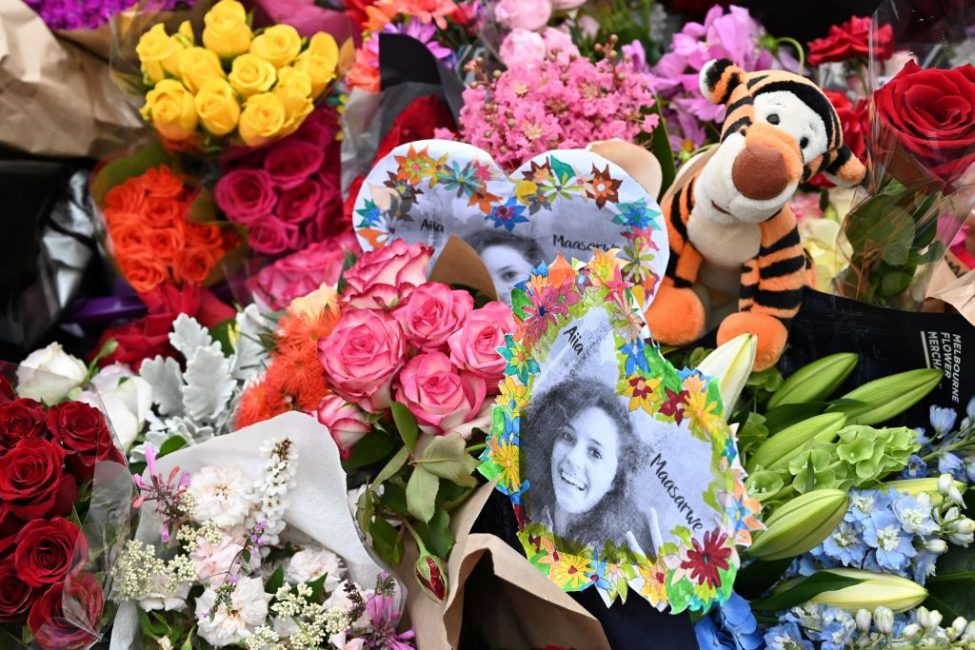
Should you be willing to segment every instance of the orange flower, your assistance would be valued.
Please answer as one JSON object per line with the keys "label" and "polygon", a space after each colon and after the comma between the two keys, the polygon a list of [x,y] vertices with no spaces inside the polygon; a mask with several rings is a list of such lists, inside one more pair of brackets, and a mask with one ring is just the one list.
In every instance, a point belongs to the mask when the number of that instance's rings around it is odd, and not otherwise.
{"label": "orange flower", "polygon": [[425,23],[435,22],[440,29],[446,29],[447,25],[445,18],[453,14],[457,7],[453,0],[400,0],[398,4],[401,13],[413,16]]}
{"label": "orange flower", "polygon": [[184,203],[169,198],[165,198],[150,196],[146,201],[144,216],[144,223],[149,226],[159,228],[170,227],[185,218],[186,211],[186,207]]}
{"label": "orange flower", "polygon": [[162,198],[169,198],[176,199],[181,198],[186,188],[183,182],[167,165],[162,165],[149,170],[134,180],[151,196]]}
{"label": "orange flower", "polygon": [[187,241],[190,246],[202,248],[209,250],[218,258],[223,248],[223,237],[222,230],[219,226],[187,223]]}
{"label": "orange flower", "polygon": [[182,248],[175,253],[173,260],[173,275],[177,281],[195,284],[203,284],[215,264],[208,250],[201,248]]}
{"label": "orange flower", "polygon": [[146,193],[143,187],[128,183],[124,183],[110,189],[106,194],[105,199],[105,208],[106,216],[109,210],[126,212],[140,214],[144,208],[146,197]]}
{"label": "orange flower", "polygon": [[167,266],[150,252],[133,255],[119,258],[119,264],[123,274],[127,280],[138,293],[150,293],[160,285],[169,280],[170,276]]}
{"label": "orange flower", "polygon": [[149,250],[148,237],[148,233],[146,229],[135,221],[124,221],[110,227],[110,234],[111,242],[118,257],[135,254]]}
{"label": "orange flower", "polygon": [[153,254],[171,264],[176,254],[184,247],[185,243],[182,230],[178,228],[155,228],[149,231],[147,239],[147,244]]}

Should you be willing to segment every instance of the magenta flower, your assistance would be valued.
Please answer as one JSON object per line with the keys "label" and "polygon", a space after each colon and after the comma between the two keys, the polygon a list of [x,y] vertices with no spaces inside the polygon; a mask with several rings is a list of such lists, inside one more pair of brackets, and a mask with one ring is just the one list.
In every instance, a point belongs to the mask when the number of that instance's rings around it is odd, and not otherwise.
{"label": "magenta flower", "polygon": [[372,628],[366,646],[370,648],[394,650],[414,650],[415,646],[412,641],[415,637],[415,632],[411,629],[399,634],[396,630],[400,617],[394,598],[385,594],[377,593],[370,597],[366,604],[366,609]]}
{"label": "magenta flower", "polygon": [[432,23],[424,23],[412,17],[407,23],[401,24],[386,23],[382,32],[403,34],[411,37],[423,43],[436,58],[445,61],[450,60],[454,55],[453,51],[439,43],[435,38],[438,32],[436,24]]}

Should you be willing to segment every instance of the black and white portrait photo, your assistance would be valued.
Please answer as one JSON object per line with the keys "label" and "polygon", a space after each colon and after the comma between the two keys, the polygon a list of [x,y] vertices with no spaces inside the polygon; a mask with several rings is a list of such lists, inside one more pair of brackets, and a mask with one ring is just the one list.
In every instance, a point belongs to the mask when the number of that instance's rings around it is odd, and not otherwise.
{"label": "black and white portrait photo", "polygon": [[511,291],[516,284],[528,280],[532,269],[546,260],[543,250],[534,239],[501,230],[480,230],[463,238],[479,254],[493,281],[498,299],[509,305],[511,304]]}
{"label": "black and white portrait photo", "polygon": [[663,421],[641,409],[630,410],[627,397],[617,394],[620,372],[615,335],[605,309],[594,308],[581,317],[562,325],[539,366],[530,403],[522,413],[519,434],[524,479],[529,481],[527,510],[531,521],[544,524],[563,540],[598,548],[609,542],[652,556],[666,541],[676,541],[673,530],[679,526],[689,529],[696,538],[712,527],[716,511],[704,502],[704,493],[712,479],[710,444],[692,435],[686,422]]}

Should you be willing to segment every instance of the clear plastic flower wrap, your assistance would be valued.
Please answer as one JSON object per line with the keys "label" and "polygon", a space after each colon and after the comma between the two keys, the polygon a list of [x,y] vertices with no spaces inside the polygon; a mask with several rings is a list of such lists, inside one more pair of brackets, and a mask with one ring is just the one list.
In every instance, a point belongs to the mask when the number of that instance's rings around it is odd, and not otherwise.
{"label": "clear plastic flower wrap", "polygon": [[835,280],[841,294],[870,303],[913,310],[923,302],[932,273],[975,206],[975,67],[971,64],[975,43],[975,5],[963,0],[884,0],[873,16],[867,86],[870,103],[870,131],[868,141],[869,174],[866,185],[845,220],[842,231],[843,246],[849,245],[848,265]]}
{"label": "clear plastic flower wrap", "polygon": [[111,592],[112,568],[132,529],[132,501],[135,489],[100,395],[88,385],[89,369],[54,344],[29,355],[19,366],[0,361],[0,582],[5,597],[0,608],[0,646],[50,648],[88,649],[105,637],[116,610],[107,595]]}
{"label": "clear plastic flower wrap", "polygon": [[351,22],[341,13],[299,0],[257,0],[186,3],[169,0],[143,0],[113,22],[111,63],[117,83],[135,99],[142,115],[170,150],[209,155],[239,155],[296,132],[318,102],[325,100],[352,61]]}

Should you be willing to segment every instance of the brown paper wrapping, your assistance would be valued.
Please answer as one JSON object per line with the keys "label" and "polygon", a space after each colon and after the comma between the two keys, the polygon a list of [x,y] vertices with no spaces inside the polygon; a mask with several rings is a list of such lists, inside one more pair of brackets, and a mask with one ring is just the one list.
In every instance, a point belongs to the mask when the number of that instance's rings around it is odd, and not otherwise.
{"label": "brown paper wrapping", "polygon": [[459,285],[472,288],[491,300],[497,300],[497,296],[490,273],[475,250],[456,235],[451,235],[441,252],[436,263],[430,273],[429,281],[438,282],[450,285]]}
{"label": "brown paper wrapping", "polygon": [[99,157],[129,144],[145,129],[137,114],[113,82],[106,62],[79,46],[56,38],[39,16],[20,0],[0,0],[0,135],[0,144],[33,154],[56,157]]}
{"label": "brown paper wrapping", "polygon": [[490,535],[469,532],[494,486],[489,484],[481,487],[453,516],[452,527],[456,542],[446,566],[449,593],[445,603],[437,603],[417,587],[412,570],[418,554],[415,546],[409,545],[403,562],[397,570],[399,579],[410,587],[406,603],[409,619],[417,635],[417,647],[426,650],[450,650],[459,647],[462,625],[476,625],[491,646],[517,650],[555,645],[593,650],[609,650],[610,646],[598,621],[500,538]]}

